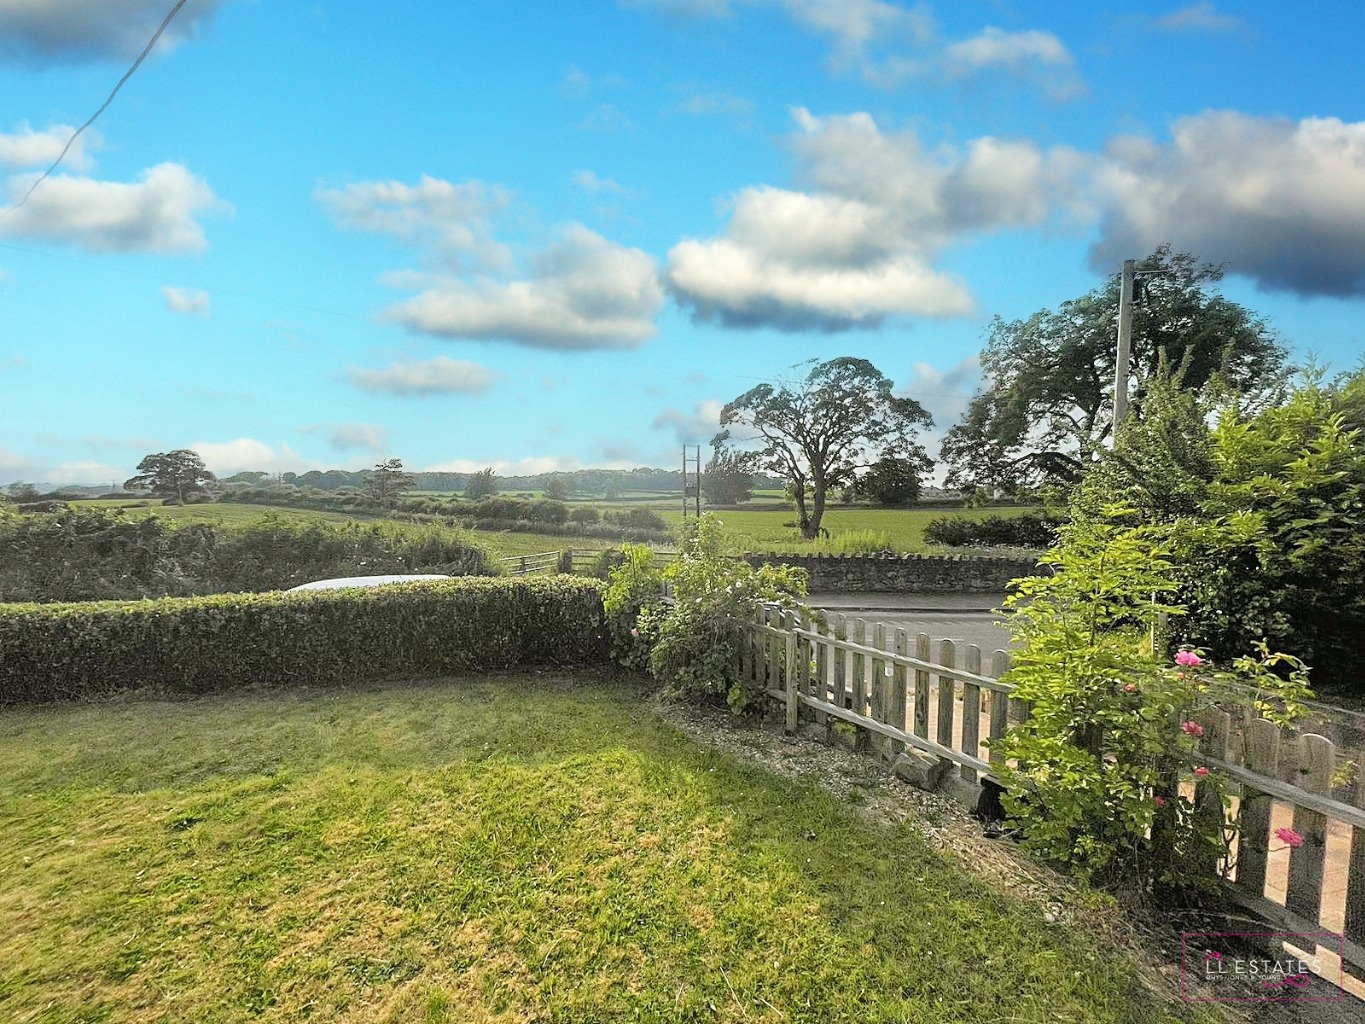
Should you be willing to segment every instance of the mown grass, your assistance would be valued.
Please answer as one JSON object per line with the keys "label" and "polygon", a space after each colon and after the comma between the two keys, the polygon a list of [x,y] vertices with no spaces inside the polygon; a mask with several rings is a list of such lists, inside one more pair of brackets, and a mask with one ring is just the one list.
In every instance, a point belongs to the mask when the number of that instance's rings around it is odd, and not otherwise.
{"label": "mown grass", "polygon": [[333,692],[249,694],[185,703],[145,702],[8,711],[0,724],[0,1020],[53,1022],[421,1021],[524,1022],[1157,1021],[1177,1011],[1139,987],[1128,954],[1043,919],[1041,909],[996,890],[927,844],[914,829],[878,830],[862,824],[820,790],[796,786],[695,744],[654,717],[638,684],[559,676],[508,676]]}
{"label": "mown grass", "polygon": [[[831,536],[813,541],[803,541],[796,527],[783,524],[796,522],[796,514],[792,509],[772,510],[744,509],[715,512],[724,524],[724,535],[735,552],[750,551],[840,553],[840,536],[848,534],[885,534],[894,551],[905,553],[940,550],[925,542],[924,529],[932,520],[945,516],[980,518],[989,515],[1016,515],[1035,510],[1025,507],[993,507],[985,509],[897,509],[841,508],[836,506],[827,510],[821,523]],[[681,511],[660,510],[665,519],[676,527],[682,517]]]}

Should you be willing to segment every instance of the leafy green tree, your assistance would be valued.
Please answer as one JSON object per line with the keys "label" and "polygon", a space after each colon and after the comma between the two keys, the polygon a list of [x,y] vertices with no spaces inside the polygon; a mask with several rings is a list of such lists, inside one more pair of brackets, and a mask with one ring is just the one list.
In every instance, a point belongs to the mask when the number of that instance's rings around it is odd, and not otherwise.
{"label": "leafy green tree", "polygon": [[467,479],[464,492],[466,499],[477,500],[497,495],[499,489],[498,482],[492,467],[472,473]]}
{"label": "leafy green tree", "polygon": [[397,500],[403,492],[413,487],[413,477],[403,471],[403,462],[395,457],[378,463],[365,481],[364,486],[365,492],[373,499],[381,503],[385,503]]}
{"label": "leafy green tree", "polygon": [[702,478],[702,492],[707,503],[711,505],[736,505],[748,501],[752,496],[753,473],[757,459],[756,454],[722,446],[714,448],[712,456],[704,468]]}
{"label": "leafy green tree", "polygon": [[922,474],[929,468],[927,460],[915,460],[887,456],[877,460],[853,483],[852,490],[855,496],[885,507],[913,505],[919,500]]}
{"label": "leafy green tree", "polygon": [[127,479],[123,485],[126,491],[149,491],[154,495],[174,499],[183,504],[187,496],[203,491],[207,484],[217,479],[207,469],[197,453],[184,449],[163,453],[148,454],[137,466],[138,475]]}
{"label": "leafy green tree", "polygon": [[544,498],[562,503],[567,499],[571,489],[571,480],[560,474],[552,474],[546,479],[543,492]]}
{"label": "leafy green tree", "polygon": [[[1119,289],[1117,277],[1083,296],[1019,321],[995,320],[989,328],[980,363],[988,384],[974,397],[961,422],[949,429],[940,456],[949,465],[948,486],[965,488],[984,483],[1015,489],[1052,483],[1074,484],[1092,464],[1111,433]],[[1283,380],[1286,353],[1262,319],[1214,291],[1223,269],[1163,246],[1137,266],[1143,282],[1143,299],[1134,307],[1131,358],[1131,416],[1142,418],[1148,386],[1163,359],[1181,372],[1181,387],[1195,391],[1216,382],[1230,391],[1253,394],[1270,389]]]}
{"label": "leafy green tree", "polygon": [[848,485],[859,471],[882,457],[896,457],[927,466],[931,462],[917,439],[917,428],[933,426],[930,414],[914,399],[892,395],[892,382],[865,359],[842,357],[813,365],[803,381],[794,387],[760,384],[723,407],[719,421],[723,429],[712,442],[718,450],[730,444],[743,451],[757,442],[758,465],[784,477],[797,510],[799,527],[806,540],[818,536],[830,489]]}

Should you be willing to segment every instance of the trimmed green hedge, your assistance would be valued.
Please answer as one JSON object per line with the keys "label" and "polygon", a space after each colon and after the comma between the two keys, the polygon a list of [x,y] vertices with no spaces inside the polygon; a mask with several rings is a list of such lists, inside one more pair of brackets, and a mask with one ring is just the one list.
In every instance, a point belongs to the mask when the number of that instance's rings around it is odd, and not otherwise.
{"label": "trimmed green hedge", "polygon": [[605,663],[609,653],[600,582],[570,577],[466,578],[363,589],[226,595],[124,602],[0,605],[0,704],[91,697],[144,687],[170,692],[200,694],[244,686],[323,685],[474,670]]}

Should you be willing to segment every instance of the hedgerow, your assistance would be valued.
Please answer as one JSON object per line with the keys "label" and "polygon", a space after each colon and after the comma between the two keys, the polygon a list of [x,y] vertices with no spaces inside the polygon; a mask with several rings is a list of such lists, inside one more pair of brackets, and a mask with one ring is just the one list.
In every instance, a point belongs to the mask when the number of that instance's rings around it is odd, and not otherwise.
{"label": "hedgerow", "polygon": [[100,509],[74,509],[51,515],[22,515],[0,512],[0,601],[67,601],[112,600],[282,589],[316,579],[359,575],[437,573],[455,576],[495,574],[488,557],[461,532],[440,527],[400,530],[384,523],[290,523],[268,512],[247,527],[231,528],[197,524],[177,526],[157,517],[128,518]]}
{"label": "hedgerow", "polygon": [[95,697],[145,687],[176,693],[200,694],[247,686],[324,685],[488,669],[599,664],[606,660],[608,645],[600,581],[567,577],[467,578],[362,589],[223,595],[124,602],[0,605],[0,703]]}

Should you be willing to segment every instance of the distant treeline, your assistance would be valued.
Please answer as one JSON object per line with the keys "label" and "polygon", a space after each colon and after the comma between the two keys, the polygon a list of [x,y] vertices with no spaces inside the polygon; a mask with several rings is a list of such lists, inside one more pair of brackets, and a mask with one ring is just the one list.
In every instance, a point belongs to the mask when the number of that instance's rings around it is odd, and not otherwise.
{"label": "distant treeline", "polygon": [[[562,481],[571,493],[599,496],[632,492],[682,492],[683,476],[681,471],[642,467],[629,470],[590,469],[525,476],[494,476],[500,491],[543,492],[553,478]],[[221,482],[259,485],[274,483],[331,491],[346,488],[361,488],[374,472],[369,469],[352,471],[334,470],[275,474],[249,471],[224,478]],[[413,490],[449,493],[460,493],[464,491],[472,474],[445,472],[412,472]],[[758,488],[783,488],[784,481],[758,473],[753,480]]]}

